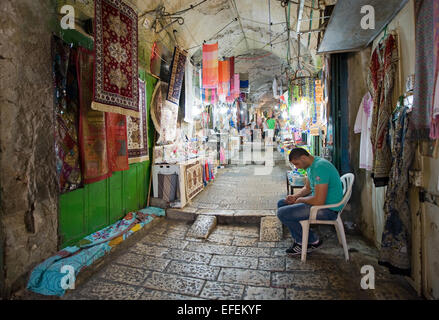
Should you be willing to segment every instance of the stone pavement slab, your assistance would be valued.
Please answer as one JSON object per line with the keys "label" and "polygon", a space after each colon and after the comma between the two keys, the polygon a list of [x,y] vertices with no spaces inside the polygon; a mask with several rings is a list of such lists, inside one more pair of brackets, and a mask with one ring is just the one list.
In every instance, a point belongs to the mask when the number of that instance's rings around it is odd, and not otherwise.
{"label": "stone pavement slab", "polygon": [[209,235],[213,230],[217,224],[217,220],[216,216],[212,215],[198,215],[195,221],[187,233],[187,236],[197,238],[207,239]]}
{"label": "stone pavement slab", "polygon": [[266,216],[268,217],[264,217],[261,219],[260,232],[260,241],[281,241],[283,237],[283,228],[282,224],[278,218],[276,217],[278,216],[270,217]]}

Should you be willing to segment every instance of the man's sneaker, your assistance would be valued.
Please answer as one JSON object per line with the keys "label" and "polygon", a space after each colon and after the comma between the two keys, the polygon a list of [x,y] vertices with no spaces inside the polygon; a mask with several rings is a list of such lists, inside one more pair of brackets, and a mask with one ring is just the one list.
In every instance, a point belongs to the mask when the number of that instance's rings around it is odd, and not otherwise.
{"label": "man's sneaker", "polygon": [[[286,250],[286,253],[290,255],[298,255],[302,253],[302,245],[298,244],[299,243],[294,243],[293,246],[292,246]],[[309,253],[317,249],[322,245],[323,241],[319,239],[318,243],[314,244],[308,244],[307,253]]]}
{"label": "man's sneaker", "polygon": [[286,253],[290,255],[297,255],[301,254],[302,248],[302,246],[296,243],[294,243],[291,247],[286,250]]}

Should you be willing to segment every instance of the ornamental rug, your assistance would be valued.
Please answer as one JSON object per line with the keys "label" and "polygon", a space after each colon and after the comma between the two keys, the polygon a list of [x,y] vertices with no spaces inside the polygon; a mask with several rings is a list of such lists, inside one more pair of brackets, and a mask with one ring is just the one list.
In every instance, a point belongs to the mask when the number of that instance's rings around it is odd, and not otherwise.
{"label": "ornamental rug", "polygon": [[161,126],[161,111],[165,102],[165,98],[168,88],[168,84],[164,82],[160,81],[158,81],[153,92],[151,103],[150,113],[152,121],[157,132],[160,132]]}
{"label": "ornamental rug", "polygon": [[78,134],[78,121],[79,99],[76,64],[77,48],[72,48],[55,35],[52,39],[52,58],[54,93],[55,139],[55,145],[56,167],[59,192],[64,193],[74,190],[82,186],[82,177],[80,165]]}
{"label": "ornamental rug", "polygon": [[146,89],[146,83],[139,78],[139,99],[140,117],[138,118],[127,116],[127,128],[128,150],[128,161],[130,164],[149,160],[148,147],[148,130],[147,126],[148,118],[147,120]]}
{"label": "ornamental rug", "polygon": [[79,138],[82,164],[82,168],[85,184],[93,183],[107,178],[112,175],[108,165],[105,119],[105,113],[91,109],[93,81],[93,65],[94,59],[93,52],[83,48],[79,48],[77,63],[80,101],[80,109]]}
{"label": "ornamental rug", "polygon": [[167,100],[175,104],[179,105],[180,96],[182,88],[187,52],[175,46],[173,59],[171,67],[171,73],[167,95]]}
{"label": "ornamental rug", "polygon": [[198,193],[202,191],[204,187],[203,178],[203,167],[202,165],[198,163],[199,164],[193,164],[186,166],[185,171],[185,178],[186,176],[185,183],[187,200],[190,200],[194,198]]}
{"label": "ornamental rug", "polygon": [[126,116],[120,114],[114,113],[105,113],[106,128],[107,140],[107,150],[109,162],[109,167],[111,172],[129,170],[128,156],[127,135],[127,125]]}
{"label": "ornamental rug", "polygon": [[109,112],[135,117],[139,117],[138,90],[138,22],[137,13],[129,6],[120,0],[95,0],[95,43],[94,96],[92,105],[92,109],[100,111]]}

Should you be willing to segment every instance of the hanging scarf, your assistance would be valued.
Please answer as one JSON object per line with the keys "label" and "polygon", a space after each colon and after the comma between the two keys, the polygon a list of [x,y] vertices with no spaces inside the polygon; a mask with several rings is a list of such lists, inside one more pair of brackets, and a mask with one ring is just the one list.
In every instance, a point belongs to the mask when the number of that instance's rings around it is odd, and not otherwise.
{"label": "hanging scarf", "polygon": [[218,85],[218,43],[213,44],[203,44],[202,55],[202,84],[203,88],[210,89],[216,89]]}
{"label": "hanging scarf", "polygon": [[433,94],[435,81],[434,52],[434,31],[433,14],[434,10],[433,6],[434,0],[415,0],[416,16],[416,31],[415,29],[416,49],[415,82],[414,91],[413,111],[411,124],[416,134],[414,138],[418,140],[428,140],[430,131],[431,119],[431,109],[433,102]]}

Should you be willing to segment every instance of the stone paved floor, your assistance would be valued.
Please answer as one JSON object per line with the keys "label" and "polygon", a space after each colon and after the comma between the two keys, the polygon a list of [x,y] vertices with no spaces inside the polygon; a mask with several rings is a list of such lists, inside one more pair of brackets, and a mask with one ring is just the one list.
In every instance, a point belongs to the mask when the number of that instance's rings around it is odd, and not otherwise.
{"label": "stone paved floor", "polygon": [[[291,238],[286,232],[282,241],[272,242],[259,242],[259,226],[218,225],[206,241],[185,236],[192,222],[163,219],[146,237],[73,291],[68,292],[63,299],[170,299],[243,299],[247,300],[260,299],[264,300],[339,299],[417,299],[416,294],[403,277],[391,275],[387,270],[377,264],[377,251],[366,244],[360,237],[348,236],[351,258],[350,262],[344,262],[342,248],[338,244],[334,232],[323,226],[318,229],[324,243],[321,249],[308,255],[307,263],[302,264],[299,257],[287,257],[284,251],[291,243]],[[364,265],[372,265],[375,269],[375,290],[363,291],[360,287],[360,268]]]}
{"label": "stone paved floor", "polygon": [[286,185],[286,172],[287,168],[283,165],[278,165],[274,167],[269,175],[256,175],[257,170],[265,167],[258,165],[249,165],[245,166],[232,166],[222,169],[214,182],[210,184],[198,195],[194,198],[187,208],[223,210],[271,210],[277,208],[277,202],[281,197],[285,197],[287,192]]}

